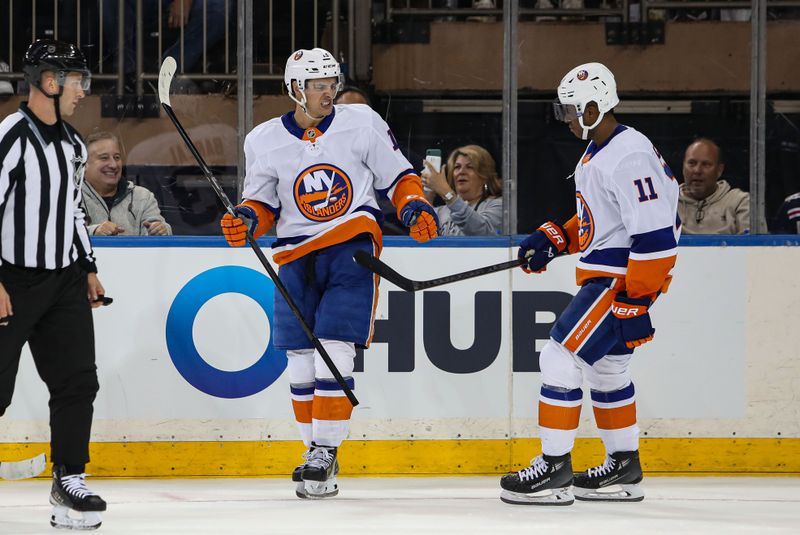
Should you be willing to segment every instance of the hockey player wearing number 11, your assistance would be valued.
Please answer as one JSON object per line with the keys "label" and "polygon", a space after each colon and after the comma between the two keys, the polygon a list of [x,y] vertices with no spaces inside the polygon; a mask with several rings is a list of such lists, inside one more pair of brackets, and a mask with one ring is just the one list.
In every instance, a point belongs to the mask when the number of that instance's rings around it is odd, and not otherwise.
{"label": "hockey player wearing number 11", "polygon": [[[595,501],[641,501],[644,497],[638,449],[639,430],[636,419],[634,387],[628,367],[635,348],[653,339],[654,331],[648,310],[657,297],[668,289],[676,256],[681,223],[677,216],[678,186],[675,177],[652,143],[642,134],[617,122],[612,111],[619,101],[613,74],[601,63],[588,63],[572,69],[559,84],[555,113],[578,138],[591,141],[574,171],[577,214],[563,225],[547,222],[520,243],[519,257],[529,259],[523,270],[540,274],[557,255],[581,253],[576,276],[580,290],[556,322],[540,355],[541,380],[538,414],[542,454],[534,458],[529,467],[501,478],[501,499],[510,504],[569,505],[576,499]],[[589,385],[596,425],[607,452],[604,464],[573,475],[571,453],[579,422],[584,378]]]}
{"label": "hockey player wearing number 11", "polygon": [[[438,221],[433,207],[424,199],[421,180],[400,150],[388,126],[368,105],[333,106],[334,98],[343,85],[339,65],[327,50],[298,50],[287,59],[284,82],[289,96],[295,103],[295,110],[257,126],[245,139],[246,171],[242,202],[234,209],[239,218],[226,213],[220,225],[230,246],[243,246],[248,227],[256,239],[276,225],[273,260],[279,265],[279,276],[309,326],[352,390],[355,346],[366,347],[371,341],[378,292],[378,277],[353,261],[354,252],[360,250],[379,256],[382,247],[381,216],[375,193],[387,195],[397,209],[398,216],[416,241],[425,242],[438,236]],[[348,433],[352,405],[280,294],[276,293],[272,331],[274,346],[287,351],[291,400],[298,428],[307,451],[292,477],[299,498],[324,498],[337,495],[338,448]]]}

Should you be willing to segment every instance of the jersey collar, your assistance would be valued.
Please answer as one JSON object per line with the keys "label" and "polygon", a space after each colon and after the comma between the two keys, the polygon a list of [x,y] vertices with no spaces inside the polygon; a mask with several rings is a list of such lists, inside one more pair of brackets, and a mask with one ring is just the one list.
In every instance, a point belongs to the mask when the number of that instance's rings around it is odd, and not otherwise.
{"label": "jersey collar", "polygon": [[591,141],[587,148],[581,161],[582,164],[586,164],[616,136],[627,129],[628,127],[619,123],[612,133],[602,144],[598,145],[593,141]]}
{"label": "jersey collar", "polygon": [[32,128],[35,134],[44,142],[43,145],[61,141],[61,139],[67,139],[66,134],[66,130],[62,121],[56,123],[52,125],[48,125],[41,121],[29,107],[26,102],[20,103],[19,112],[25,116]]}
{"label": "jersey collar", "polygon": [[[306,140],[313,141],[319,136],[325,133],[330,126],[336,112],[335,107],[333,107],[331,113],[326,117],[315,127],[304,129],[297,124],[294,118],[294,112],[289,112],[281,116],[282,123],[288,132],[295,137],[301,140]],[[306,133],[310,131],[316,131],[311,136]]]}

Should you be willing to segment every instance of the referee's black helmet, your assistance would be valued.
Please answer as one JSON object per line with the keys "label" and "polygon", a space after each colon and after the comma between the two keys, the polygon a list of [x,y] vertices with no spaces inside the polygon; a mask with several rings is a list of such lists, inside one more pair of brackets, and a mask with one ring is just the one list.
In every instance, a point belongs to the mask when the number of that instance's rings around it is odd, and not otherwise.
{"label": "referee's black helmet", "polygon": [[58,84],[62,86],[68,73],[77,72],[83,74],[82,86],[85,91],[89,89],[91,74],[85,56],[78,47],[73,44],[52,39],[39,39],[30,45],[24,57],[23,64],[23,72],[28,83],[40,89],[41,77],[43,72],[50,71],[55,73]]}

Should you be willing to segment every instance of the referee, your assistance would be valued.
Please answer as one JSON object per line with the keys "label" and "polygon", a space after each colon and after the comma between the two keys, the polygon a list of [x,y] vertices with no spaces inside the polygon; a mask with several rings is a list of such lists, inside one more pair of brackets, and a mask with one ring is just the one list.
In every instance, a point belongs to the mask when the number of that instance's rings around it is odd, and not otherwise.
{"label": "referee", "polygon": [[[0,123],[0,417],[11,403],[22,346],[28,342],[39,375],[47,385],[50,395],[51,459],[53,463],[53,489],[50,500],[52,504],[83,512],[105,510],[105,502],[86,488],[84,481],[93,412],[93,404],[98,388],[91,308],[101,306],[104,290],[96,274],[97,270],[80,203],[86,149],[78,132],[61,118],[71,116],[89,88],[90,74],[83,53],[75,45],[53,40],[38,40],[29,47],[25,55],[23,70],[30,87],[29,100]],[[59,523],[55,514],[51,519],[54,526]]]}

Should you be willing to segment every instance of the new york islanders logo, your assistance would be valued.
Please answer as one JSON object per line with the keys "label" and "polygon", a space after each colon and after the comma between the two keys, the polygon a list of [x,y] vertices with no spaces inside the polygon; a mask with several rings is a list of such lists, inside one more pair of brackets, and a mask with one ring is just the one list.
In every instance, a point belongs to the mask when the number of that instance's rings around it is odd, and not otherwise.
{"label": "new york islanders logo", "polygon": [[590,244],[594,236],[594,220],[588,205],[580,192],[576,192],[577,206],[577,213],[579,222],[578,237],[579,247],[581,251],[585,251]]}
{"label": "new york islanders logo", "polygon": [[337,167],[330,164],[318,164],[307,168],[299,174],[295,181],[294,190],[294,199],[302,215],[313,221],[320,222],[330,221],[346,213],[352,204],[353,192],[352,182],[346,173]]}
{"label": "new york islanders logo", "polygon": [[577,73],[577,78],[579,81],[583,81],[587,79],[588,77],[588,73],[586,70],[582,70]]}

